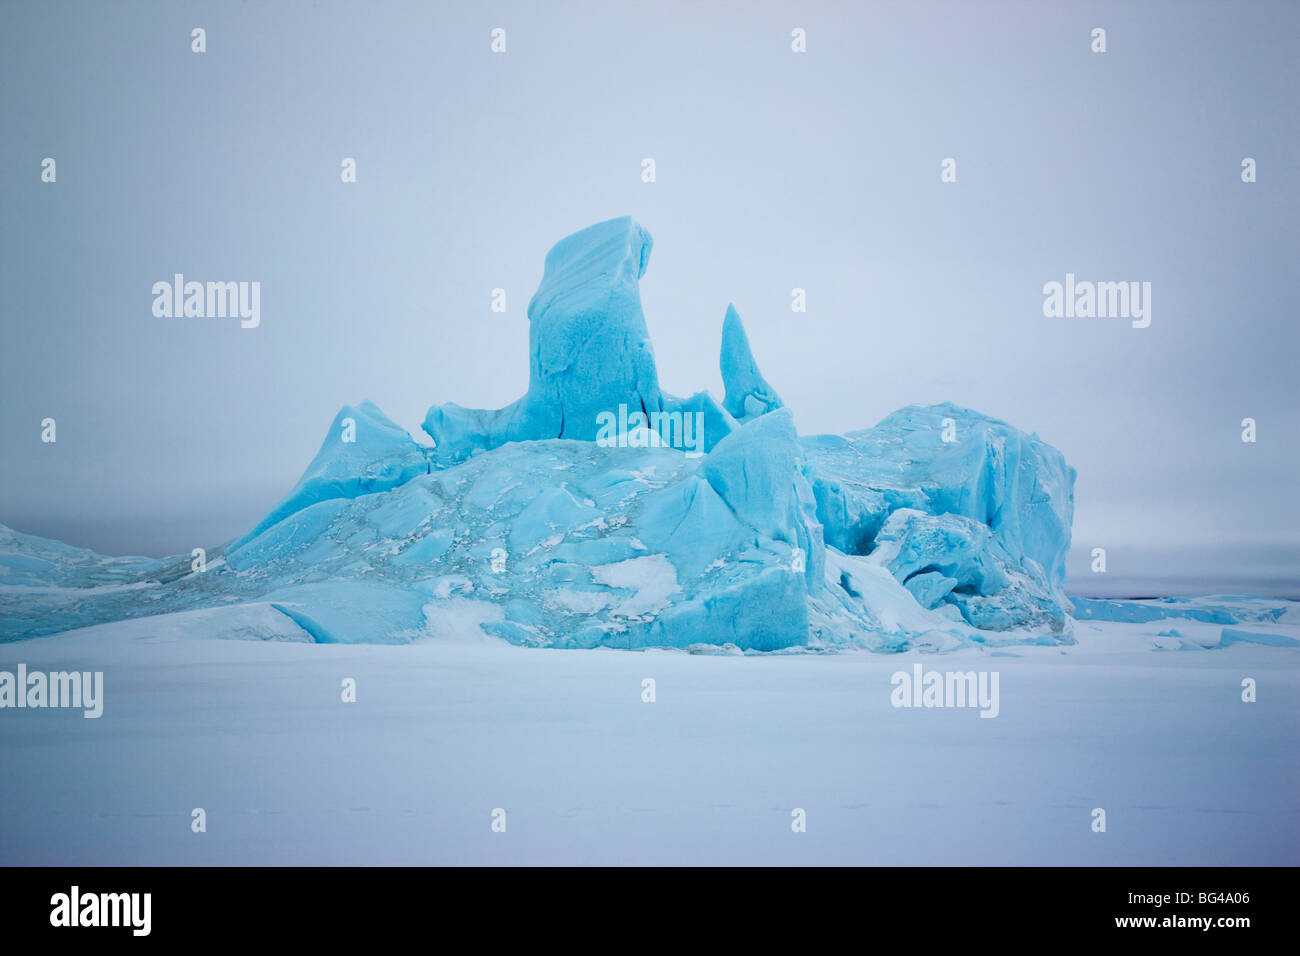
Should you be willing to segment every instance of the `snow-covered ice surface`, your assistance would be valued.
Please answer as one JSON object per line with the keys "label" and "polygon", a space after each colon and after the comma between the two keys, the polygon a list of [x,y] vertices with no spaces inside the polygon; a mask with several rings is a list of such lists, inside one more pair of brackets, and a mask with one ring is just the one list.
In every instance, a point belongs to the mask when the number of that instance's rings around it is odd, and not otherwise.
{"label": "snow-covered ice surface", "polygon": [[[244,535],[204,552],[161,559],[104,556],[0,526],[0,671],[103,671],[105,714],[3,707],[0,863],[1041,863],[1254,864],[1299,862],[1300,613],[1295,602],[1238,596],[1120,601],[1065,596],[1075,474],[1059,450],[1005,422],[954,405],[908,406],[848,436],[799,436],[793,414],[761,373],[734,305],[724,314],[720,361],[725,397],[663,393],[637,290],[653,245],[646,230],[626,217],[588,227],[554,246],[530,308],[530,384],[521,399],[498,411],[434,404],[423,426],[437,446],[422,445],[369,402],[343,406],[297,485]],[[994,720],[973,709],[894,708],[891,676],[920,662],[930,671],[997,671],[1000,700]],[[190,832],[194,807],[207,811],[207,833]],[[505,834],[489,827],[495,807],[508,812]],[[1093,808],[1107,811],[1107,832],[1092,832]],[[807,812],[807,833],[791,831],[794,809]],[[356,680],[357,701],[340,699],[344,679]],[[642,701],[643,679],[655,680],[655,702]]]}
{"label": "snow-covered ice surface", "polygon": [[[310,644],[286,617],[263,605],[146,618],[3,646],[0,666],[104,671],[104,716],[96,720],[68,710],[7,711],[0,722],[0,863],[133,864],[508,864],[1300,864],[1300,652],[1242,643],[1199,653],[1162,652],[1159,631],[1223,628],[1198,622],[1079,623],[1076,645],[889,655],[866,653],[700,656],[679,651],[525,649],[475,632],[473,608],[459,640],[426,639],[404,646]],[[917,663],[928,669],[995,670],[1000,674],[1000,714],[983,720],[974,709],[894,709],[890,676]],[[1241,628],[1300,636],[1294,609],[1286,621]],[[1241,702],[1242,678],[1257,680],[1258,702]],[[207,812],[207,833],[190,832],[194,807]],[[1107,832],[1090,830],[1094,807],[1107,810]],[[791,832],[792,809],[807,811],[807,832]],[[356,703],[341,702],[341,681],[357,680]],[[506,833],[490,830],[496,807],[507,812]],[[656,680],[656,702],[640,699],[646,677]]]}

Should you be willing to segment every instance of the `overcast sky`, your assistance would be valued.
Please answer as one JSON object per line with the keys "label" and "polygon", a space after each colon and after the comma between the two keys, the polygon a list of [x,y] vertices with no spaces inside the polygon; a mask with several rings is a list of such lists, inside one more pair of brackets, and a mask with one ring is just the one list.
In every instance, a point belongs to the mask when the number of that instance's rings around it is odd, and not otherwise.
{"label": "overcast sky", "polygon": [[[340,405],[370,398],[413,433],[433,402],[497,408],[527,387],[527,305],[553,242],[595,221],[632,214],[656,239],[641,293],[665,389],[722,393],[716,358],[726,303],[737,304],[761,368],[807,433],[867,428],[901,405],[949,400],[1006,420],[1055,444],[1078,470],[1072,591],[1199,590],[1300,593],[1297,174],[1300,5],[1293,3],[529,3],[6,3],[0,8],[1,378],[0,523],[111,553],[177,554],[245,532],[295,483]],[[261,282],[261,324],[154,317],[152,286],[179,271],[189,279]],[[1139,330],[1122,318],[1045,318],[1042,288],[1071,272],[1081,280],[1151,282],[1151,326]],[[1108,549],[1108,576],[1088,573],[1090,548]],[[357,159],[357,183],[340,182],[342,158]],[[57,443],[39,441],[43,418],[57,419]],[[1241,442],[1242,418],[1257,419],[1258,442]],[[492,288],[507,289],[507,312],[490,311]],[[807,313],[791,312],[792,288],[807,290]],[[41,183],[42,158],[57,160],[57,182]],[[1256,159],[1258,182],[1241,182],[1242,158]],[[191,52],[192,28],[206,29],[206,53]],[[494,27],[506,29],[506,53],[489,50]],[[1091,52],[1093,28],[1105,28],[1107,53]],[[806,29],[807,53],[791,51],[793,28]],[[957,182],[939,181],[946,157],[956,159]],[[641,182],[645,157],[656,161],[657,182]]]}

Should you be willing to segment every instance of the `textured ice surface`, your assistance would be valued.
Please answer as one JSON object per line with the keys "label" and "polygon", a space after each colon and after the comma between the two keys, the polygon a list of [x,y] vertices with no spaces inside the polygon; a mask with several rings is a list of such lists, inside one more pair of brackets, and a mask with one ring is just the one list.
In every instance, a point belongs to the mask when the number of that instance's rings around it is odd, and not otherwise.
{"label": "textured ice surface", "polygon": [[1240,595],[1212,595],[1201,597],[1177,597],[1125,600],[1101,599],[1078,597],[1071,598],[1073,616],[1081,620],[1143,623],[1172,618],[1180,618],[1215,624],[1234,624],[1248,622],[1271,622],[1280,620],[1290,612],[1295,602]]}
{"label": "textured ice surface", "polygon": [[1055,448],[1002,422],[950,404],[911,406],[894,413],[873,428],[841,436],[811,436],[803,440],[826,543],[848,554],[869,555],[883,549],[890,569],[926,605],[951,604],[969,624],[992,630],[1044,625],[1054,632],[1067,633],[1070,608],[1063,592],[1073,510],[1074,471]]}
{"label": "textured ice surface", "polygon": [[[1300,603],[1288,600],[1237,595],[1214,595],[1194,598],[1179,597],[1127,600],[1072,598],[1073,612],[1079,621],[1148,625],[1148,631],[1154,631],[1156,647],[1166,650],[1198,650],[1223,648],[1235,643],[1250,643],[1274,647],[1300,647]],[[1169,621],[1178,621],[1178,626],[1153,630]]]}
{"label": "textured ice surface", "polygon": [[1153,647],[1197,649],[1247,641],[1286,647],[1287,632],[1249,627],[1277,623],[1291,605],[1277,602],[1261,618],[1255,605],[1068,601],[1063,590],[1072,516],[1074,472],[1054,447],[1003,422],[949,404],[901,409],[873,428],[841,436],[798,437],[791,412],[761,374],[737,310],[728,306],[721,333],[722,404],[703,390],[685,399],[662,393],[638,293],[653,245],[648,233],[629,217],[594,225],[561,241],[548,253],[540,287],[529,305],[530,379],[523,397],[494,412],[437,404],[423,423],[437,447],[423,447],[369,402],[341,409],[298,485],[245,535],[208,553],[206,569],[192,568],[190,558],[109,558],[0,528],[0,640],[15,640],[123,619],[239,607],[275,640],[287,630],[315,643],[407,643],[418,640],[500,640],[531,646],[811,651],[853,647],[885,651],[1071,643],[1074,617],[1139,623],[1183,615],[1194,626],[1188,635],[1156,634]]}
{"label": "textured ice surface", "polygon": [[580,647],[684,646],[702,642],[733,643],[744,649],[771,650],[807,642],[808,568],[820,569],[821,549],[809,492],[798,493],[798,447],[790,418],[773,417],[742,429],[708,456],[695,460],[668,448],[605,448],[590,442],[556,440],[507,444],[461,464],[417,476],[391,491],[316,501],[239,544],[222,564],[135,592],[87,593],[60,614],[48,605],[39,626],[9,637],[51,632],[104,620],[240,601],[268,601],[321,643],[399,643],[436,633],[442,616],[472,600],[495,610],[479,624],[484,632],[521,644]]}
{"label": "textured ice surface", "polygon": [[590,441],[597,437],[599,414],[624,405],[636,412],[660,411],[663,405],[652,348],[641,307],[638,282],[644,274],[652,247],[651,236],[635,221],[626,217],[594,225],[557,243],[546,256],[542,283],[528,306],[530,378],[527,394],[511,405],[496,411],[466,409],[452,403],[432,407],[422,427],[435,440],[437,460],[445,463],[463,460],[474,453],[514,441],[566,438]]}
{"label": "textured ice surface", "polygon": [[782,401],[760,373],[741,320],[733,305],[729,305],[723,322],[720,366],[725,392],[723,408],[738,421],[746,421],[782,406]]}
{"label": "textured ice surface", "polygon": [[229,546],[228,552],[233,558],[245,544],[290,515],[325,500],[354,498],[360,495],[389,490],[430,469],[427,453],[405,430],[391,421],[372,402],[366,401],[355,407],[346,405],[334,419],[320,449],[292,491],[254,528]]}

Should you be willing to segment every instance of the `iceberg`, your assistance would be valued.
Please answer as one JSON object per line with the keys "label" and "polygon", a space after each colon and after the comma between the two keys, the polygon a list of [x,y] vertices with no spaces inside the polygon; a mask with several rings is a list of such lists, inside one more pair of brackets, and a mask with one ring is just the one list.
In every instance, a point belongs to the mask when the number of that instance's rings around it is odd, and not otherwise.
{"label": "iceberg", "polygon": [[[430,408],[422,426],[435,445],[424,446],[368,401],[342,407],[300,480],[259,522],[195,569],[188,558],[108,558],[4,529],[0,535],[0,640],[15,640],[113,620],[232,607],[257,608],[258,632],[324,643],[406,643],[418,640],[504,640],[522,646],[717,649],[724,653],[947,649],[969,645],[1070,644],[1076,617],[1154,619],[1162,611],[1065,598],[1065,555],[1070,543],[1075,472],[1053,446],[1002,421],[950,404],[903,407],[872,428],[843,435],[799,436],[793,414],[760,371],[740,316],[729,304],[722,324],[719,363],[725,393],[720,403],[705,390],[682,399],[662,391],[638,291],[654,244],[643,226],[627,216],[590,226],[560,241],[547,254],[541,283],[529,306],[529,382],[523,396],[505,408],[481,411],[443,402]],[[1200,608],[1225,625],[1239,618]]]}
{"label": "iceberg", "polygon": [[336,416],[318,453],[290,493],[250,531],[229,545],[227,553],[232,560],[251,541],[286,518],[322,501],[353,498],[394,488],[430,470],[427,452],[371,402],[365,401],[356,406],[344,406]]}
{"label": "iceberg", "polygon": [[723,407],[737,421],[747,421],[783,406],[781,399],[762,376],[754,359],[742,321],[733,304],[729,304],[723,323],[720,366],[725,392]]}
{"label": "iceberg", "polygon": [[702,394],[685,401],[664,394],[659,387],[656,363],[640,302],[639,283],[647,267],[653,243],[649,233],[629,216],[593,225],[557,243],[546,256],[542,282],[528,305],[530,373],[528,391],[516,402],[500,410],[466,409],[452,403],[431,407],[422,427],[436,443],[435,458],[445,465],[510,442],[559,438],[594,441],[604,416],[625,408],[645,417],[672,412],[698,411],[707,417],[706,432],[715,441],[733,425],[719,407]]}
{"label": "iceberg", "polygon": [[1065,595],[1065,558],[1070,542],[1075,472],[1054,447],[1005,423],[951,404],[906,407],[888,416],[874,428],[839,436],[811,436],[802,441],[813,476],[818,515],[828,544],[845,553],[882,559],[920,600],[952,604],[967,622],[982,629],[1000,630],[1045,624],[1061,635],[1068,633],[1071,607]]}

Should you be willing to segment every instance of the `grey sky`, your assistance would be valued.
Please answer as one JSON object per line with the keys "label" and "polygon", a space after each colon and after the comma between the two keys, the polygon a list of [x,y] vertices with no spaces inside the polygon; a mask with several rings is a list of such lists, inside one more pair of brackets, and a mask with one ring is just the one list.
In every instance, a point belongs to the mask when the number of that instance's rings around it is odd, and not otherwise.
{"label": "grey sky", "polygon": [[[7,2],[0,10],[2,372],[0,523],[108,552],[173,553],[219,542],[251,527],[298,478],[340,405],[369,398],[414,433],[433,402],[497,408],[527,387],[527,305],[553,242],[595,221],[632,214],[656,239],[641,294],[665,389],[722,393],[716,357],[726,304],[735,301],[762,369],[807,432],[865,428],[904,404],[952,400],[1040,434],[1079,470],[1071,589],[1300,591],[1296,257],[1300,4],[782,3],[229,4]],[[261,281],[262,326],[246,330],[229,320],[154,318],[150,286],[180,271],[192,279]],[[1081,279],[1151,281],[1152,323],[1043,317],[1041,287],[1070,271]],[[1087,551],[1107,547],[1110,575],[1088,574]],[[342,157],[357,158],[358,183],[340,183]],[[58,420],[57,444],[40,443],[40,419]],[[508,53],[490,53],[490,30],[506,28]],[[189,52],[192,27],[207,29],[207,53]],[[807,29],[807,54],[791,53],[790,30]],[[44,156],[57,159],[57,184],[39,181]],[[1108,53],[1090,52],[1092,28],[1106,28]],[[1257,159],[1258,183],[1241,183],[1240,161]],[[507,289],[508,312],[489,311],[492,288]],[[1239,440],[1245,416],[1258,420],[1258,443]],[[943,158],[957,159],[957,183],[939,182]],[[808,312],[790,311],[793,287],[807,289]],[[657,160],[657,183],[641,182],[641,158]]]}

